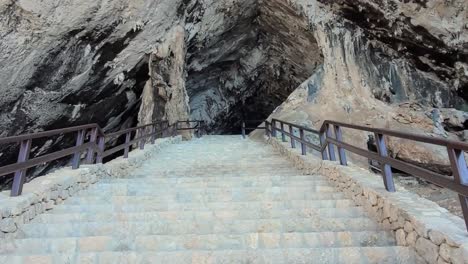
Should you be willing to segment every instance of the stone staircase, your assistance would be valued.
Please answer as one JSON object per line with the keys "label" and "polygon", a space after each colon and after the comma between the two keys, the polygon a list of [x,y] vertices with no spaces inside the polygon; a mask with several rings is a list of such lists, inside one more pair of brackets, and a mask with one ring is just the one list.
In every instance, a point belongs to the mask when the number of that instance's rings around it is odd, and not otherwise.
{"label": "stone staircase", "polygon": [[19,230],[16,239],[0,245],[0,263],[220,263],[414,263],[418,260],[409,248],[397,246],[392,234],[382,230],[363,210],[334,189],[323,176],[315,175],[304,175],[267,145],[248,140],[243,140],[238,136],[207,136],[203,138],[169,146],[138,170],[124,178],[104,179],[47,213],[38,216]]}

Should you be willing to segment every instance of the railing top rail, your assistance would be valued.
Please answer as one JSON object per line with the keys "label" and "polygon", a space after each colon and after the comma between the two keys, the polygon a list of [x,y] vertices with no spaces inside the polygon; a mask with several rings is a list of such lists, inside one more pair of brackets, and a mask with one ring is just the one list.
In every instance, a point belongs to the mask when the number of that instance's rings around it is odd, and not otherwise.
{"label": "railing top rail", "polygon": [[[11,195],[16,196],[21,195],[23,185],[25,180],[27,169],[49,162],[73,155],[71,163],[73,169],[79,168],[83,152],[87,150],[86,160],[87,164],[102,163],[104,158],[124,149],[124,158],[128,158],[128,154],[132,145],[136,144],[143,150],[147,140],[154,144],[157,136],[160,135],[164,136],[164,133],[172,128],[177,127],[178,121],[171,125],[166,121],[158,121],[152,123],[122,130],[114,133],[106,134],[98,124],[91,124],[28,134],[10,137],[0,138],[0,144],[9,143],[20,143],[17,163],[0,166],[0,177],[14,173],[13,185]],[[34,139],[60,135],[77,131],[75,146],[39,156],[30,158],[31,146]],[[122,135],[126,133],[125,143],[106,151],[106,137],[113,137]],[[196,123],[196,126],[188,129],[198,129],[197,136],[201,135],[200,127],[202,127],[203,121],[191,121],[189,120],[184,123]],[[141,131],[132,139],[131,133],[128,133],[134,131]],[[177,131],[172,129],[172,136]],[[147,127],[151,127],[151,131],[148,131]]]}
{"label": "railing top rail", "polygon": [[118,136],[141,129],[149,127],[155,125],[160,124],[164,124],[169,122],[167,121],[160,121],[162,122],[157,122],[149,124],[136,127],[126,129],[112,133],[106,134],[106,138],[114,137]]}
{"label": "railing top rail", "polygon": [[[323,160],[327,160],[336,161],[335,146],[338,151],[339,160],[341,165],[347,166],[346,150],[350,152],[369,159],[369,161],[379,161],[380,169],[385,187],[388,192],[396,192],[392,172],[392,168],[396,169],[458,193],[465,222],[468,230],[468,184],[468,171],[464,151],[468,151],[468,144],[464,142],[403,132],[382,128],[376,128],[351,124],[329,120],[325,120],[322,125],[320,131],[320,146],[315,147],[321,154]],[[423,167],[411,163],[411,161],[403,161],[388,155],[388,147],[384,136],[389,136],[418,142],[442,146],[445,146],[452,171],[452,175],[446,175],[434,172]],[[368,132],[375,133],[375,142],[377,151],[371,151],[343,141],[342,128],[354,129],[361,132]],[[304,141],[303,130],[300,138],[286,131],[283,125],[287,124],[293,127],[301,127],[294,124],[276,119],[272,119],[272,123],[277,122],[282,123],[281,128],[272,125],[272,130],[267,132],[271,136],[276,137],[277,132],[281,133],[282,141],[287,143],[286,136],[290,139],[291,147],[295,148],[296,141],[301,143],[302,155],[307,155],[307,147],[311,147]]]}
{"label": "railing top rail", "polygon": [[277,119],[272,119],[272,122],[275,121],[288,125],[292,126],[296,128],[304,130],[313,133],[317,134],[321,133],[317,130],[303,126],[295,124],[285,121]]}
{"label": "railing top rail", "polygon": [[328,124],[359,130],[391,136],[416,141],[443,146],[449,147],[466,151],[468,151],[468,143],[460,142],[462,141],[449,140],[437,137],[433,137],[421,135],[419,135],[412,133],[397,131],[389,129],[379,128],[374,128],[370,127],[351,124],[341,122],[326,120],[323,124],[320,130],[322,133],[326,128],[326,124]]}
{"label": "railing top rail", "polygon": [[21,135],[8,137],[0,138],[0,144],[15,143],[26,140],[34,139],[53,136],[61,134],[69,133],[78,131],[86,129],[97,128],[100,135],[104,135],[104,133],[100,127],[96,124],[88,124],[86,125],[78,126],[66,128],[52,130],[40,132]]}
{"label": "railing top rail", "polygon": [[197,123],[204,122],[206,121],[200,120],[188,120],[186,121],[178,121],[178,123]]}

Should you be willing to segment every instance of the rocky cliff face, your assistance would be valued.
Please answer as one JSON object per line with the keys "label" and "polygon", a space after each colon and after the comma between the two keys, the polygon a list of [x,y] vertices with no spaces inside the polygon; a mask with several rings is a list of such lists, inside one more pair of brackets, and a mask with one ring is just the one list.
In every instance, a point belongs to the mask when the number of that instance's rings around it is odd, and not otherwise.
{"label": "rocky cliff face", "polygon": [[[468,129],[466,107],[467,47],[467,3],[463,1],[440,2],[436,1],[366,1],[321,1],[313,3],[299,0],[295,2],[308,17],[313,27],[314,35],[324,55],[325,60],[323,70],[317,72],[308,80],[275,112],[275,116],[318,128],[324,119],[331,119],[359,124],[376,126],[416,133],[463,140],[464,130]],[[445,149],[416,144],[407,141],[390,140],[390,149],[394,157],[424,164],[445,172],[449,171]],[[345,135],[350,142],[360,143],[362,147],[366,146],[369,135],[348,130]]]}
{"label": "rocky cliff face", "polygon": [[[461,136],[468,124],[466,115],[468,88],[468,25],[466,1],[350,0],[331,1],[325,0],[169,0],[150,1],[100,0],[64,1],[2,0],[0,4],[0,91],[0,135],[5,136],[93,122],[111,131],[152,120],[204,119],[213,133],[228,133],[238,130],[241,119],[264,119],[299,86],[299,90],[275,113],[285,118],[315,126],[326,118],[405,129],[416,127],[420,132],[452,137]],[[33,155],[71,143],[72,139],[57,138],[49,142],[38,142]],[[15,151],[3,146],[4,162],[15,160]]]}

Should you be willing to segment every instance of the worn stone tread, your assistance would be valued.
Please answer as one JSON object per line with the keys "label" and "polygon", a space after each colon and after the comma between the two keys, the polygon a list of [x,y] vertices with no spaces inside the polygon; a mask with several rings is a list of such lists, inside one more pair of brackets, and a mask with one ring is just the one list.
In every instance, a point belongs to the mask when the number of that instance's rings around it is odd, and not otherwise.
{"label": "worn stone tread", "polygon": [[281,208],[275,208],[248,210],[227,210],[227,208],[222,210],[190,211],[181,210],[171,211],[158,211],[150,212],[146,211],[138,213],[132,212],[126,212],[118,213],[114,212],[108,213],[95,212],[89,213],[73,213],[53,214],[49,213],[40,215],[32,221],[33,224],[38,223],[69,223],[74,222],[119,221],[136,221],[140,220],[151,221],[162,219],[169,220],[205,220],[212,221],[218,219],[237,219],[241,220],[258,219],[275,219],[300,217],[305,218],[309,217],[314,218],[318,216],[323,217],[337,218],[342,217],[364,217],[368,214],[360,207],[328,208],[308,208],[283,209]]}
{"label": "worn stone tread", "polygon": [[64,254],[21,256],[0,256],[0,263],[6,263],[19,264],[28,263],[61,264],[65,263],[120,264],[143,263],[141,264],[160,263],[255,263],[261,264],[266,263],[344,263],[348,264],[357,263],[386,263],[390,264],[407,263],[418,263],[414,254],[409,248],[403,247],[351,247],[347,248],[278,249],[256,250],[229,250],[207,251],[186,251],[162,252],[107,252],[72,254],[74,255]]}
{"label": "worn stone tread", "polygon": [[220,263],[415,263],[419,260],[409,248],[397,247],[392,234],[382,230],[378,224],[369,218],[365,210],[336,190],[325,177],[318,175],[304,175],[266,145],[237,137],[208,136],[204,138],[170,146],[130,174],[106,178],[65,200],[51,211],[38,216],[28,224],[23,225],[13,240],[5,240],[0,246],[0,263]]}

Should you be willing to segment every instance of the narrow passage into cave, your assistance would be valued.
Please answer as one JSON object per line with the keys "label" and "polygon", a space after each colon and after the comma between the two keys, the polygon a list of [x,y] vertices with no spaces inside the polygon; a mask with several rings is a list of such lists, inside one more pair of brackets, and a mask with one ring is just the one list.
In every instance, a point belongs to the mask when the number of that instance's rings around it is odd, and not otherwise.
{"label": "narrow passage into cave", "polygon": [[303,82],[322,64],[323,58],[312,31],[310,31],[307,17],[298,15],[296,11],[281,0],[253,2],[245,1],[244,6],[238,6],[243,12],[238,12],[239,16],[233,16],[231,21],[227,21],[226,30],[219,35],[201,43],[195,40],[188,43],[186,88],[190,99],[191,115],[192,119],[199,119],[207,121],[209,133],[218,134],[239,134],[242,120],[264,120]]}

